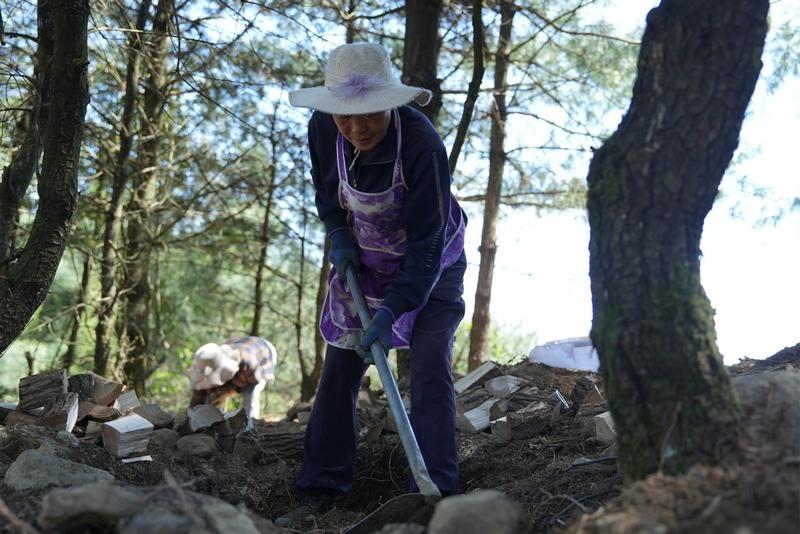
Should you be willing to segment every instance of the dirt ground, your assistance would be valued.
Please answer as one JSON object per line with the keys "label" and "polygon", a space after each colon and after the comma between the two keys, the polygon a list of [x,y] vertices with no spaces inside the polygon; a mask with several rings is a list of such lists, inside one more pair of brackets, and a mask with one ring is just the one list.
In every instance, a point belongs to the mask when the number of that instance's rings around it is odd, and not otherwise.
{"label": "dirt ground", "polygon": [[[614,450],[607,450],[595,440],[590,416],[582,418],[562,417],[551,429],[530,439],[498,444],[489,433],[459,434],[459,455],[463,493],[480,488],[496,488],[520,504],[528,514],[528,532],[760,532],[800,532],[800,458],[774,454],[760,444],[756,430],[743,437],[743,450],[715,467],[699,466],[680,478],[657,474],[624,489],[614,459]],[[124,464],[112,458],[99,445],[83,443],[67,452],[69,459],[109,471],[121,482],[138,486],[162,485],[166,469],[185,487],[236,504],[242,503],[257,514],[271,520],[291,508],[299,498],[293,488],[303,455],[300,447],[277,454],[265,449],[250,462],[222,452],[205,459],[180,454],[175,450],[150,450],[153,462]],[[360,444],[353,492],[337,501],[335,510],[321,517],[316,524],[300,525],[299,532],[340,532],[392,497],[406,492],[410,477],[398,435],[383,432],[377,441]],[[528,379],[547,392],[557,388],[568,398],[575,381],[586,373],[563,372],[541,365],[521,363],[505,371]],[[0,444],[0,476],[23,450],[37,446],[49,431],[33,427],[14,427],[14,437]],[[732,373],[770,372],[788,367],[800,368],[800,344],[763,361],[747,360],[730,369]],[[14,492],[6,488],[0,492],[11,513],[35,526],[42,492]],[[303,433],[303,427],[295,422],[257,423],[258,434]],[[14,531],[0,513],[0,533]]]}

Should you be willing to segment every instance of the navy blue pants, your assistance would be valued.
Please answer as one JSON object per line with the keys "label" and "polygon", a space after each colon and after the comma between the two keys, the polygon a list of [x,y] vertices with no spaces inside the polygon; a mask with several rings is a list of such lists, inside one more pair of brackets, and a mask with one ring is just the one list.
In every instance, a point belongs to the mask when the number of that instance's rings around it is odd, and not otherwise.
{"label": "navy blue pants", "polygon": [[[463,253],[461,258],[443,273],[433,290],[427,303],[415,321],[410,348],[411,423],[432,480],[444,495],[458,493],[459,486],[455,431],[455,399],[451,370],[452,346],[455,332],[464,315],[463,282],[466,261]],[[304,462],[297,485],[299,489],[345,493],[351,490],[356,450],[355,411],[359,387],[367,367],[355,351],[333,347],[328,345],[322,376],[305,436]],[[412,492],[417,490],[412,480]]]}

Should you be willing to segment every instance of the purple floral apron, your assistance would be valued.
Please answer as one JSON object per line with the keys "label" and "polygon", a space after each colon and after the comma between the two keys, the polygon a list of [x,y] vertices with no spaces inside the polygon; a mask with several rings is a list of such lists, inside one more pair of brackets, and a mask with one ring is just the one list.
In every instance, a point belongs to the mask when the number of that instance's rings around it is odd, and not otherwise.
{"label": "purple floral apron", "polygon": [[[373,314],[380,307],[388,288],[404,261],[406,244],[406,233],[403,210],[406,186],[403,176],[401,162],[402,132],[399,114],[396,108],[393,113],[397,136],[397,156],[394,164],[391,185],[386,191],[375,193],[361,192],[352,187],[348,181],[344,154],[344,136],[337,134],[336,146],[340,204],[346,210],[360,249],[361,268],[359,274],[360,283],[368,306]],[[328,343],[339,348],[353,349],[360,344],[360,333],[362,328],[355,304],[343,279],[333,267],[329,276],[329,289],[324,302],[320,322],[320,331]],[[451,195],[445,245],[440,272],[454,264],[461,254],[464,246],[465,223],[462,212],[455,198]],[[408,348],[411,342],[411,336],[415,319],[428,300],[427,295],[421,306],[398,317],[393,326],[393,348]]]}

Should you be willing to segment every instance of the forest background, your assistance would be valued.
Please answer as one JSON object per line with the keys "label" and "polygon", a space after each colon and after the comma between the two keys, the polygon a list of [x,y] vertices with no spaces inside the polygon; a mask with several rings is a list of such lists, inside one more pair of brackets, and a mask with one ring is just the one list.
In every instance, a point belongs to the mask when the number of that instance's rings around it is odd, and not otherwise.
{"label": "forest background", "polygon": [[[617,125],[629,102],[644,15],[655,2],[485,2],[481,13],[482,47],[476,47],[472,2],[443,1],[433,44],[411,31],[432,2],[245,2],[92,2],[89,42],[91,102],[88,110],[79,178],[80,201],[70,241],[51,292],[24,332],[0,359],[0,397],[13,399],[19,377],[66,364],[74,372],[88,368],[140,383],[150,398],[173,409],[189,400],[183,373],[198,345],[252,332],[272,340],[281,355],[277,381],[267,394],[267,413],[278,414],[298,398],[313,392],[323,350],[315,329],[321,279],[325,277],[324,235],[315,217],[305,141],[306,112],[288,107],[287,90],[320,83],[325,56],[337,44],[360,40],[379,41],[391,50],[397,70],[413,80],[422,71],[441,98],[430,113],[450,149],[459,144],[459,125],[468,123],[460,152],[453,149],[454,189],[471,217],[468,236],[469,269],[464,292],[469,311],[456,340],[455,369],[464,372],[470,352],[502,362],[523,358],[537,342],[587,333],[591,316],[585,212],[585,175],[592,152]],[[718,313],[719,344],[725,357],[766,356],[795,341],[800,317],[799,197],[800,115],[798,108],[798,8],[789,1],[773,2],[764,69],[742,132],[742,143],[704,233],[703,282]],[[30,127],[35,66],[36,5],[20,0],[2,7],[5,37],[0,64],[5,89],[0,104],[1,166],[10,165]],[[6,257],[23,243],[37,209],[35,177],[18,210]],[[478,48],[485,68],[470,121],[463,121]],[[416,69],[411,49],[438,59],[433,72]],[[482,341],[473,334],[474,315],[493,319]],[[496,251],[491,270],[477,248]],[[484,219],[496,220],[494,249]],[[492,150],[501,126],[502,150]],[[500,189],[489,195],[499,169]],[[488,299],[475,288],[492,288]]]}

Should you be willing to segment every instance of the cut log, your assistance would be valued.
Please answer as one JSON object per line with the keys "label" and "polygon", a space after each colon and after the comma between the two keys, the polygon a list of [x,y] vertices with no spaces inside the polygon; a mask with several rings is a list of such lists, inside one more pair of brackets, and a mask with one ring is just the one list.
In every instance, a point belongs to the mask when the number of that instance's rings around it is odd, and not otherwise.
{"label": "cut log", "polygon": [[47,412],[43,415],[34,415],[18,410],[11,411],[5,418],[5,425],[10,426],[19,424],[41,426],[51,428],[58,430],[66,430],[71,432],[74,427],[77,420],[78,408],[77,395],[70,393],[65,393],[53,401]]}
{"label": "cut log", "polygon": [[615,426],[610,411],[606,411],[594,417],[596,438],[598,442],[604,445],[609,445],[616,440]]}
{"label": "cut log", "polygon": [[471,388],[477,385],[480,385],[487,380],[500,375],[501,373],[500,369],[492,361],[487,361],[457,381],[454,385],[456,394],[459,395]]}
{"label": "cut log", "polygon": [[79,402],[78,419],[80,421],[87,419],[94,421],[104,422],[113,420],[118,418],[122,415],[115,407],[97,405],[89,401],[83,401]]}
{"label": "cut log", "polygon": [[492,435],[500,442],[507,442],[513,440],[527,439],[532,437],[541,433],[549,427],[551,423],[552,407],[545,402],[539,401],[524,409],[516,412],[510,413],[492,423],[491,428]]}
{"label": "cut log", "polygon": [[463,432],[474,433],[480,432],[489,427],[491,423],[490,416],[490,412],[491,406],[497,402],[497,399],[492,398],[472,409],[456,415],[456,428]]}
{"label": "cut log", "polygon": [[607,403],[596,384],[593,385],[585,396],[580,406],[577,410],[577,416],[580,417],[593,416],[602,413],[608,409]]}
{"label": "cut log", "polygon": [[69,378],[69,391],[78,393],[80,401],[88,401],[101,406],[109,406],[114,403],[117,398],[122,392],[124,388],[123,384],[112,381],[94,373],[89,372],[74,375]]}
{"label": "cut log", "polygon": [[63,423],[59,423],[58,428],[71,433],[78,419],[79,403],[77,394],[73,392],[67,392],[58,397],[52,404],[50,408],[45,412],[44,418],[54,420],[63,420]]}
{"label": "cut log", "polygon": [[536,386],[527,386],[513,393],[509,397],[498,402],[493,405],[490,411],[490,416],[492,421],[500,418],[511,412],[515,412],[523,409],[535,402],[547,400],[547,396],[541,394]]}
{"label": "cut log", "polygon": [[0,402],[0,423],[4,422],[8,414],[13,411],[16,410],[17,406],[16,404],[5,402]]}
{"label": "cut log", "polygon": [[154,429],[153,425],[146,419],[136,414],[131,414],[103,424],[103,439],[104,447],[113,455],[117,457],[122,457],[127,456],[132,453],[146,451],[150,435]]}
{"label": "cut log", "polygon": [[493,397],[484,387],[475,387],[457,396],[456,402],[457,412],[464,413],[482,404]]}
{"label": "cut log", "polygon": [[19,398],[18,409],[27,412],[40,407],[49,408],[55,401],[68,392],[68,385],[67,372],[64,368],[60,370],[46,373],[38,374],[22,378],[19,382]]}
{"label": "cut log", "polygon": [[163,410],[156,404],[146,404],[134,408],[133,412],[143,417],[152,423],[155,429],[166,428],[172,428],[175,419],[174,415]]}
{"label": "cut log", "polygon": [[503,375],[486,380],[484,383],[484,388],[493,396],[499,399],[505,399],[528,383],[529,381],[515,376],[507,375]]}
{"label": "cut log", "polygon": [[141,406],[137,396],[134,390],[129,390],[119,395],[113,404],[113,407],[117,409],[123,416],[127,415],[135,409]]}
{"label": "cut log", "polygon": [[201,404],[188,409],[187,414],[187,422],[189,431],[193,433],[211,428],[214,424],[224,421],[224,415],[214,405],[208,404]]}

